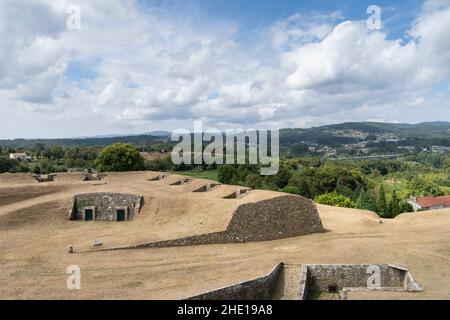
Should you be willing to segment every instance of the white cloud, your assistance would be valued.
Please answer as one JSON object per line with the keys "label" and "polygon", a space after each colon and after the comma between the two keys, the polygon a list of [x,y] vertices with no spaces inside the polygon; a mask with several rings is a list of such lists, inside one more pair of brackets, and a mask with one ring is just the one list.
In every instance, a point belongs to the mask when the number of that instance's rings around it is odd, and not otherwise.
{"label": "white cloud", "polygon": [[[389,121],[419,121],[437,114],[448,101],[448,96],[437,96],[432,87],[449,81],[450,49],[450,1],[428,1],[408,32],[410,40],[392,40],[382,31],[370,32],[363,21],[343,21],[343,13],[337,12],[326,15],[294,15],[263,30],[267,42],[255,44],[238,41],[239,27],[232,22],[198,21],[184,21],[184,15],[175,18],[162,11],[141,8],[134,1],[78,1],[81,8],[81,31],[67,30],[66,25],[68,1],[2,1],[0,9],[0,107],[3,113],[20,113],[30,136],[36,136],[37,124],[62,119],[68,123],[66,132],[57,127],[47,126],[48,136],[85,135],[84,124],[96,122],[92,133],[107,133],[111,130],[149,131],[153,129],[171,129],[191,119],[202,119],[213,127],[304,126],[337,121],[379,119]],[[6,119],[0,119],[0,136],[19,134],[11,131]],[[76,65],[87,65],[92,69],[88,77]]]}

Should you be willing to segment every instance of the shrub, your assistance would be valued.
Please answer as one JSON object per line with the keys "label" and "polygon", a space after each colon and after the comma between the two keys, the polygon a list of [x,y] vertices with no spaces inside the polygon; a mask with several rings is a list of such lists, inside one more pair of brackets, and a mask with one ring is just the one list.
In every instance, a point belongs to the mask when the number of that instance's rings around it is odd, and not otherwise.
{"label": "shrub", "polygon": [[293,194],[300,195],[301,190],[300,189],[299,187],[293,186],[286,186],[286,187],[282,189],[282,192]]}
{"label": "shrub", "polygon": [[354,208],[356,207],[355,203],[351,201],[351,199],[335,192],[331,192],[331,193],[324,194],[317,197],[316,196],[315,202],[321,204],[339,207]]}
{"label": "shrub", "polygon": [[229,165],[223,165],[219,167],[218,172],[218,176],[219,182],[226,184],[230,184],[233,180],[234,174],[235,174],[235,170],[233,166]]}
{"label": "shrub", "polygon": [[250,174],[246,177],[245,181],[245,185],[253,189],[260,189],[262,188],[263,180],[261,176],[257,174]]}

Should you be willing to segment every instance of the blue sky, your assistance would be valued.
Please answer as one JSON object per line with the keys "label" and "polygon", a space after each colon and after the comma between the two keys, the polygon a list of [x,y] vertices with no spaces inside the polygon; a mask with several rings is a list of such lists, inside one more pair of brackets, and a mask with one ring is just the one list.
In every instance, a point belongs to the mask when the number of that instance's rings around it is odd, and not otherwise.
{"label": "blue sky", "polygon": [[198,13],[204,19],[209,19],[214,20],[218,19],[235,21],[245,28],[243,32],[264,27],[278,21],[297,13],[327,13],[340,10],[347,19],[356,20],[363,20],[367,18],[366,10],[369,5],[375,4],[381,7],[385,22],[385,27],[391,31],[391,36],[396,37],[402,37],[421,9],[423,1],[418,0],[382,1],[362,1],[358,0],[346,1],[338,0],[334,1],[326,0],[310,0],[306,1],[298,0],[280,0],[276,1],[264,0],[189,0],[183,1],[175,0],[140,0],[139,2],[142,6],[152,8],[156,7],[175,12],[181,12],[184,14],[194,12]]}
{"label": "blue sky", "polygon": [[[119,0],[112,1],[64,0],[18,0],[0,2],[0,108],[5,117],[0,118],[0,138],[33,137],[62,137],[145,132],[156,130],[191,129],[194,120],[202,120],[205,126],[219,129],[305,127],[348,121],[418,122],[450,119],[449,97],[450,79],[450,0],[404,1],[311,1],[289,0],[274,1],[252,0]],[[368,30],[366,23],[368,5],[378,5],[381,9],[381,30]],[[78,7],[81,29],[69,29],[66,24],[72,17],[67,11],[72,4]]]}

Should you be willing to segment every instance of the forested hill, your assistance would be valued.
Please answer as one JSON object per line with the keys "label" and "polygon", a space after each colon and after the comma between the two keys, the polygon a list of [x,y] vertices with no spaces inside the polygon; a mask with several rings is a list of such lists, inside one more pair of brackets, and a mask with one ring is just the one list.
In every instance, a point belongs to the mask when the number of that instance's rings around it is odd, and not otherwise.
{"label": "forested hill", "polygon": [[[295,144],[302,143],[336,146],[349,143],[355,143],[363,140],[372,141],[402,141],[403,145],[413,144],[414,145],[439,145],[450,146],[450,122],[427,122],[416,124],[400,124],[369,122],[350,122],[345,123],[302,129],[284,129],[280,130],[280,135],[281,145],[288,148]],[[57,145],[62,147],[77,146],[105,146],[117,142],[130,143],[139,146],[145,146],[168,143],[170,139],[168,131],[165,135],[154,135],[148,134],[128,136],[116,136],[94,137],[67,139],[26,139],[0,140],[0,147],[22,148],[26,149],[31,148],[37,144],[44,144],[47,146],[52,146]]]}
{"label": "forested hill", "polygon": [[78,138],[56,139],[24,139],[4,140],[0,140],[0,146],[2,147],[21,148],[28,149],[32,148],[38,144],[42,144],[48,147],[51,146],[70,147],[81,146],[85,147],[104,146],[119,142],[132,144],[138,146],[146,146],[166,143],[171,138],[164,136],[140,135],[136,136],[99,137],[85,138]]}
{"label": "forested hill", "polygon": [[283,129],[280,133],[281,145],[287,147],[299,142],[314,143],[321,145],[326,145],[337,146],[348,143],[355,143],[361,141],[396,142],[405,145],[441,145],[450,146],[450,122],[427,122],[416,124],[401,124],[370,122],[350,122],[346,123],[330,125],[305,129]]}

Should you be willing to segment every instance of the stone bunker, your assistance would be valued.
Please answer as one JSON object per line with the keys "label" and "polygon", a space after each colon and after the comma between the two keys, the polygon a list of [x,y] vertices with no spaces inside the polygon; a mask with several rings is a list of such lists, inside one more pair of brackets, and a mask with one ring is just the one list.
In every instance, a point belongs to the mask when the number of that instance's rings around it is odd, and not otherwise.
{"label": "stone bunker", "polygon": [[143,197],[138,195],[117,193],[91,193],[75,195],[70,206],[68,218],[71,220],[92,221],[126,221],[131,220],[137,216],[143,204]]}
{"label": "stone bunker", "polygon": [[132,246],[111,248],[108,250],[152,248],[225,243],[236,243],[273,240],[309,234],[324,231],[316,206],[311,200],[295,195],[286,195],[251,203],[247,203],[239,205],[233,214],[231,219],[225,231],[218,232],[199,235],[189,237],[142,244]]}
{"label": "stone bunker", "polygon": [[166,179],[168,175],[169,174],[163,173],[162,173],[158,175],[149,179],[149,181],[161,181]]}
{"label": "stone bunker", "polygon": [[52,174],[47,174],[49,175],[34,175],[34,177],[39,183],[46,182],[52,182],[56,180],[56,175]]}
{"label": "stone bunker", "polygon": [[83,181],[99,181],[103,179],[103,178],[107,176],[106,174],[99,174],[89,173],[84,176]]}
{"label": "stone bunker", "polygon": [[179,185],[185,185],[190,183],[194,180],[190,178],[184,178],[182,179],[181,179],[171,184],[172,185],[174,186]]}
{"label": "stone bunker", "polygon": [[280,263],[267,275],[187,298],[187,300],[310,300],[321,299],[346,300],[348,291],[378,291],[411,292],[423,291],[419,284],[415,282],[407,268],[390,264],[345,264],[341,265],[335,264],[330,265],[288,264]]}
{"label": "stone bunker", "polygon": [[237,190],[229,195],[225,196],[224,199],[239,199],[243,197],[248,194],[251,190],[252,189],[244,188],[238,188]]}
{"label": "stone bunker", "polygon": [[193,191],[194,192],[208,192],[221,185],[222,184],[216,183],[209,183]]}

